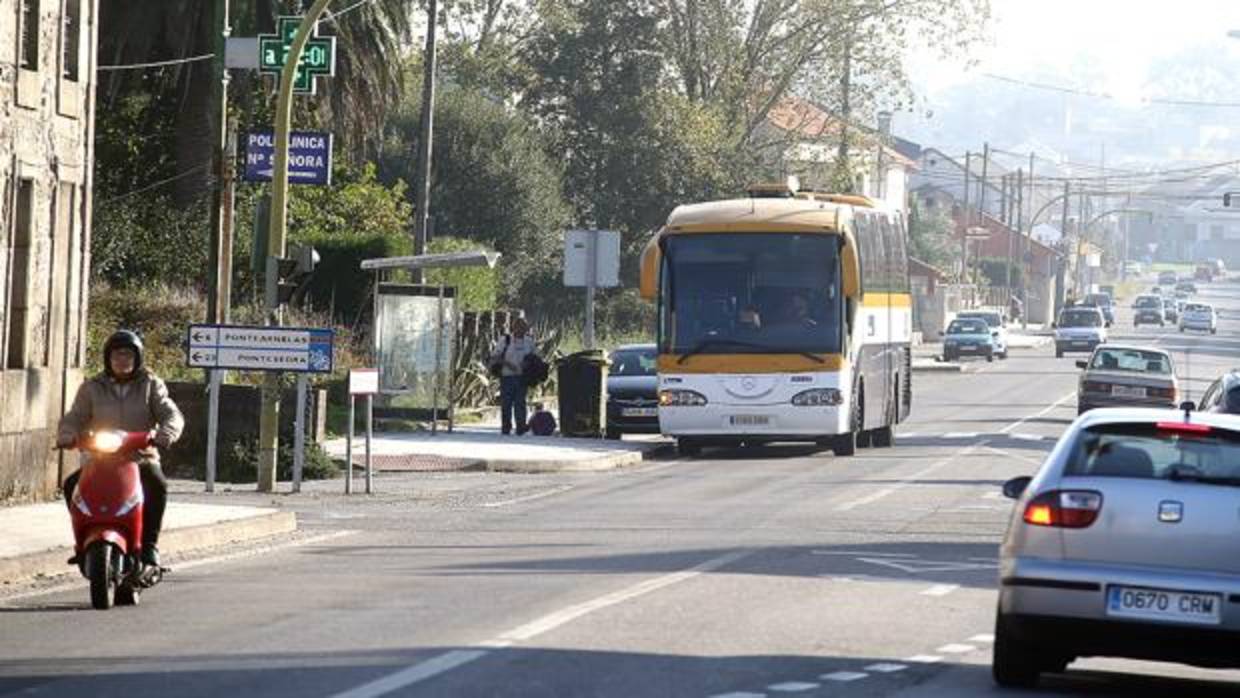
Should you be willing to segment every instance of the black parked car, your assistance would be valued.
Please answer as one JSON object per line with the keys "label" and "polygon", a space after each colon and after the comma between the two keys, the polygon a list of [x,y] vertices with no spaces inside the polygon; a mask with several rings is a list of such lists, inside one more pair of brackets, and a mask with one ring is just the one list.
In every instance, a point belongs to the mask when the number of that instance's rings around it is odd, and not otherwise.
{"label": "black parked car", "polygon": [[1203,394],[1197,407],[1202,411],[1215,412],[1229,414],[1240,414],[1240,372],[1234,370],[1226,373],[1212,383]]}
{"label": "black parked car", "polygon": [[659,433],[658,403],[657,352],[654,344],[623,345],[610,354],[611,365],[607,381],[607,413],[606,436],[610,439],[619,439],[623,433]]}

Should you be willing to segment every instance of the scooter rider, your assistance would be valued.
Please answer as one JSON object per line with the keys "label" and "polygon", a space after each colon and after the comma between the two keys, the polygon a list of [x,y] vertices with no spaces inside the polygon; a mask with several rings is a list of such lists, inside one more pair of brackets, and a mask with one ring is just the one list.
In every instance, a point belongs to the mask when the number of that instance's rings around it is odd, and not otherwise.
{"label": "scooter rider", "polygon": [[[80,386],[70,409],[60,420],[57,441],[59,447],[72,447],[82,435],[93,431],[113,429],[129,432],[152,431],[154,445],[138,452],[140,475],[144,494],[142,560],[149,565],[159,565],[157,545],[167,498],[167,482],[161,470],[158,451],[155,446],[166,448],[180,437],[185,421],[178,407],[170,398],[165,382],[143,365],[143,342],[133,331],[121,330],[109,337],[103,348],[104,371]],[[64,481],[64,496],[69,507],[81,472],[77,470]]]}

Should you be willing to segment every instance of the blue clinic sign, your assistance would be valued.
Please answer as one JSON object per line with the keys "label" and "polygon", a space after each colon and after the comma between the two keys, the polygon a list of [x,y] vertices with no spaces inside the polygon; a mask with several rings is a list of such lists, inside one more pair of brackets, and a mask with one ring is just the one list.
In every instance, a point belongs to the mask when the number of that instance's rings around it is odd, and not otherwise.
{"label": "blue clinic sign", "polygon": [[[291,131],[289,138],[289,182],[293,184],[330,185],[331,181],[333,135],[328,132],[306,131]],[[274,133],[269,131],[249,132],[246,137],[244,181],[255,182],[267,182],[272,180],[275,158]]]}

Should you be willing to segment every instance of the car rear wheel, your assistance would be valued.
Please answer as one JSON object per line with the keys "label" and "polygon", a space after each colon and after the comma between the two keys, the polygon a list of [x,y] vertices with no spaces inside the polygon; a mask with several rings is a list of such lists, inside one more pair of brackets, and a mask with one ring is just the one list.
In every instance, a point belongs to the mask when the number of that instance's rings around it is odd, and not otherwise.
{"label": "car rear wheel", "polygon": [[677,439],[676,446],[678,454],[683,457],[693,457],[699,455],[701,451],[701,445],[696,441],[682,437]]}
{"label": "car rear wheel", "polygon": [[606,439],[613,440],[617,440],[621,439],[622,433],[619,429],[609,426],[606,430],[605,435]]}
{"label": "car rear wheel", "polygon": [[1003,613],[998,611],[996,618],[995,640],[992,657],[992,675],[995,682],[1002,687],[1032,687],[1036,685],[1043,666],[1043,661],[1035,647],[1016,637]]}

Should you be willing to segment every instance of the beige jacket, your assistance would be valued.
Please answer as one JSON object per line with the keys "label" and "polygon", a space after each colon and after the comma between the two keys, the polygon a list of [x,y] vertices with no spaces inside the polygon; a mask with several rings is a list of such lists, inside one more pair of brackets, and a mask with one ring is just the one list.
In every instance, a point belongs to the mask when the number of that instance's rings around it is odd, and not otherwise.
{"label": "beige jacket", "polygon": [[[71,408],[60,420],[57,440],[59,444],[66,445],[74,442],[85,433],[105,429],[116,429],[130,432],[156,430],[155,444],[165,448],[180,438],[184,425],[183,415],[171,399],[164,381],[144,369],[134,379],[125,383],[118,383],[104,372],[83,383],[78,390]],[[159,453],[155,447],[149,447],[139,452],[143,457],[158,463]]]}

